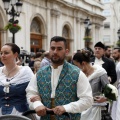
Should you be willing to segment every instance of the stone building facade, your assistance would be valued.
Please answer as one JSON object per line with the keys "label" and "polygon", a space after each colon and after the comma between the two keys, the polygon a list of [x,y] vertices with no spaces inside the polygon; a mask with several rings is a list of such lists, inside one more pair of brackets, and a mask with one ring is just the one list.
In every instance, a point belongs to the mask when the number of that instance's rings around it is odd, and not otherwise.
{"label": "stone building facade", "polygon": [[[85,47],[85,43],[83,39],[85,35],[85,31],[84,20],[88,17],[92,23],[91,33],[92,41],[90,45],[92,47],[97,41],[101,41],[102,39],[102,32],[103,22],[106,18],[102,16],[103,7],[102,3],[98,0],[23,0],[22,12],[18,18],[19,22],[22,28],[21,31],[15,34],[15,43],[22,49],[26,50],[30,52],[36,52],[40,49],[50,50],[49,49],[49,45],[51,37],[56,36],[56,35],[65,37],[67,40],[68,48],[70,49],[70,53],[72,53],[78,49],[84,48]],[[12,42],[12,35],[9,31],[5,31],[4,28],[10,18],[10,16],[6,14],[2,0],[0,0],[0,47],[7,42]]]}
{"label": "stone building facade", "polygon": [[102,2],[104,5],[104,9],[103,14],[105,18],[106,16],[106,20],[102,23],[104,24],[103,31],[103,43],[107,45],[109,45],[113,47],[115,47],[118,39],[118,35],[117,34],[118,30],[120,27],[120,13],[119,15],[120,11],[120,0],[102,0]]}

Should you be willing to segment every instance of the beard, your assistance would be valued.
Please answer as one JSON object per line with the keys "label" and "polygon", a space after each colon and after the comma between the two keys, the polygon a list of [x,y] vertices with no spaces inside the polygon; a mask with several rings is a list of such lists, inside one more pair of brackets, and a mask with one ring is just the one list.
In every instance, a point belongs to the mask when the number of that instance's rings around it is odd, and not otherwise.
{"label": "beard", "polygon": [[58,64],[58,65],[63,63],[64,61],[64,57],[60,58],[61,57],[56,57],[52,56],[51,59],[52,63],[54,64]]}
{"label": "beard", "polygon": [[112,57],[116,60],[119,60],[119,57]]}
{"label": "beard", "polygon": [[110,58],[110,54],[106,54],[106,57]]}

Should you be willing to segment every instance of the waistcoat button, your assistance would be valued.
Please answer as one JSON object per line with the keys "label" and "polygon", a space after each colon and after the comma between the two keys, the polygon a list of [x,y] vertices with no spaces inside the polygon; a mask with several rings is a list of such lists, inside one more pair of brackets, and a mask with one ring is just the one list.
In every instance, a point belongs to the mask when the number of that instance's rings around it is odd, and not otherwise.
{"label": "waistcoat button", "polygon": [[7,107],[11,106],[9,104],[5,104],[6,108]]}

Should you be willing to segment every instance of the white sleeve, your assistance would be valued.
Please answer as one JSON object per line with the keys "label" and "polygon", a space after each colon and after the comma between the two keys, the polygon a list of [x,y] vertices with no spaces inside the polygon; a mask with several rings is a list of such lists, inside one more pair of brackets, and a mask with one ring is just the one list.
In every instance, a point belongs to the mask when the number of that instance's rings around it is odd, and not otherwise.
{"label": "white sleeve", "polygon": [[120,61],[116,66],[117,79],[117,84],[120,85]]}
{"label": "white sleeve", "polygon": [[72,102],[68,104],[62,106],[65,108],[66,112],[73,113],[80,113],[88,108],[92,106],[93,103],[92,90],[90,85],[88,79],[82,71],[80,71],[79,80],[78,78],[77,87],[77,96],[79,99],[78,101]]}
{"label": "white sleeve", "polygon": [[30,109],[34,109],[39,106],[44,104],[41,103],[41,101],[37,101],[33,103],[34,102],[30,102],[30,98],[37,95],[39,96],[39,94],[37,84],[36,75],[34,75],[34,76],[30,81],[26,89],[26,95],[27,99]]}

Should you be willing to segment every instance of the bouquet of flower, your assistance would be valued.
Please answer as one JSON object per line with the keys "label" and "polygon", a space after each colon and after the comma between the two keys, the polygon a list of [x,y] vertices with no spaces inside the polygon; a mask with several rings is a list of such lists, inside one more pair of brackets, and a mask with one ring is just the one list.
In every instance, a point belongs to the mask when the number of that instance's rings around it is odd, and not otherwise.
{"label": "bouquet of flower", "polygon": [[107,84],[105,87],[103,92],[105,96],[106,97],[111,100],[116,101],[118,97],[118,91],[116,87],[110,84]]}
{"label": "bouquet of flower", "polygon": [[21,31],[21,26],[20,26],[17,24],[8,23],[5,27],[4,30],[9,30],[11,33],[15,33],[19,31],[20,29]]}

